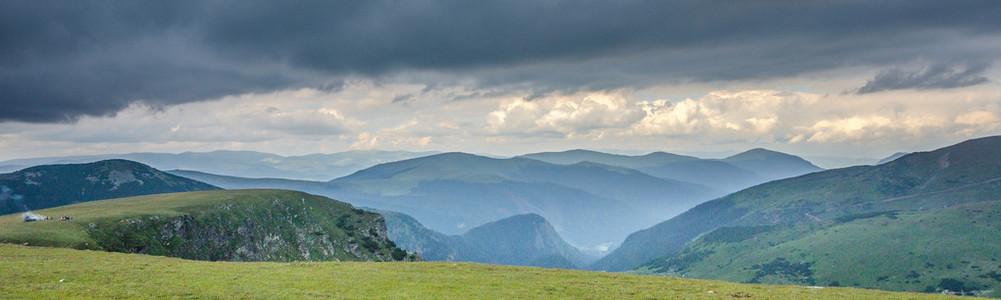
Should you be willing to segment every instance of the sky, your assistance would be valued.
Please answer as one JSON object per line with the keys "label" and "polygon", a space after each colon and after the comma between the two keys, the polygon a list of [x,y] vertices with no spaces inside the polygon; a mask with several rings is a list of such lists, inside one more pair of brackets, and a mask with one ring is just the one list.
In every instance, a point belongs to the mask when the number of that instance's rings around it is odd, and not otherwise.
{"label": "sky", "polygon": [[142,152],[249,150],[288,155],[364,150],[453,151],[501,155],[580,149],[643,153],[651,151],[729,153],[760,147],[798,155],[881,158],[896,152],[925,151],[977,137],[1001,134],[1001,20],[1001,1],[288,1],[35,1],[0,1],[0,160],[31,157]]}

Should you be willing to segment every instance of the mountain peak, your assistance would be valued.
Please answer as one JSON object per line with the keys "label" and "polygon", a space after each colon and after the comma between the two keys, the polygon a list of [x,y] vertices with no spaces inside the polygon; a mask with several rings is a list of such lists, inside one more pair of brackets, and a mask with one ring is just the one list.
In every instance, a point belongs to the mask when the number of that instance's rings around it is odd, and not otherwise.
{"label": "mountain peak", "polygon": [[698,160],[699,158],[694,157],[690,156],[675,154],[661,151],[657,151],[641,156],[641,157],[659,160],[675,160],[679,161],[690,160]]}
{"label": "mountain peak", "polygon": [[16,195],[16,201],[0,201],[0,214],[58,206],[80,202],[123,197],[187,191],[214,190],[219,188],[205,183],[165,173],[144,164],[133,161],[120,159],[112,159],[82,164],[41,165],[6,174],[0,174],[0,185],[12,195]]}
{"label": "mountain peak", "polygon": [[[554,255],[581,265],[584,259],[582,253],[563,239],[546,219],[536,213],[529,213],[509,217],[474,228],[461,236],[464,241],[472,247],[473,252],[466,254],[480,262],[516,265],[537,265],[545,267],[548,265],[540,264],[540,259]],[[483,256],[488,252],[493,252],[488,256]]]}
{"label": "mountain peak", "polygon": [[897,152],[883,159],[882,159],[875,163],[875,165],[881,165],[895,160],[908,154],[910,154],[906,152]]}
{"label": "mountain peak", "polygon": [[604,153],[592,150],[582,149],[572,149],[565,151],[561,152],[557,152],[555,153],[575,154],[604,154]]}
{"label": "mountain peak", "polygon": [[773,158],[783,157],[788,158],[800,158],[796,156],[784,153],[766,149],[762,148],[755,148],[731,156],[722,160],[727,161],[736,161],[759,160]]}
{"label": "mountain peak", "polygon": [[719,160],[748,170],[752,170],[768,179],[778,179],[791,177],[823,170],[823,169],[800,157],[784,153],[761,148],[756,148]]}
{"label": "mountain peak", "polygon": [[534,213],[528,213],[526,214],[522,214],[513,216],[497,221],[498,223],[503,222],[513,223],[530,224],[548,224],[548,222],[545,218],[538,214]]}
{"label": "mountain peak", "polygon": [[476,160],[496,160],[498,159],[462,152],[446,152],[444,153],[436,154],[423,157],[419,157],[408,160],[411,161],[418,161],[422,160],[439,161],[459,162],[463,161]]}

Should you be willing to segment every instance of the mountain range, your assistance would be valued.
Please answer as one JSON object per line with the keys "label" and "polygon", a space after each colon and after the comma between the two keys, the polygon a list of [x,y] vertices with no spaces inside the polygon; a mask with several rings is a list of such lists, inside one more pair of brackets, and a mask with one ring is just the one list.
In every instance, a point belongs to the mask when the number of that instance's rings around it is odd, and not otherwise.
{"label": "mountain range", "polygon": [[[971,140],[929,152],[899,153],[877,164],[824,171],[799,157],[758,148],[722,159],[705,159],[659,152],[636,157],[583,150],[529,154],[511,158],[494,158],[462,153],[441,153],[374,165],[330,181],[226,176],[191,170],[161,172],[145,164],[123,160],[108,160],[85,164],[41,165],[0,176],[0,215],[31,210],[42,214],[74,216],[72,222],[47,221],[35,222],[13,213],[0,217],[0,241],[6,242],[173,256],[202,260],[269,261],[324,260],[414,260],[419,253],[424,259],[557,268],[581,268],[756,283],[836,286],[1001,297],[1001,188],[1001,140],[1001,136]],[[202,191],[218,189],[279,188],[324,195],[329,198],[294,191],[260,190]],[[595,262],[605,248],[614,250]],[[367,213],[353,207],[364,207],[378,213]],[[246,158],[236,154],[235,165]]]}
{"label": "mountain range", "polygon": [[18,159],[0,162],[0,172],[10,172],[31,166],[53,164],[78,164],[113,159],[122,159],[140,162],[161,170],[172,170],[176,169],[195,170],[215,174],[253,178],[279,178],[324,181],[347,175],[356,171],[382,163],[434,154],[437,152],[375,151],[351,151],[328,154],[312,154],[300,156],[286,156],[250,151],[229,151],[222,150],[209,152],[186,152],[178,154],[164,153],[138,153]]}
{"label": "mountain range", "polygon": [[796,156],[759,148],[755,148],[723,159],[702,159],[690,156],[679,155],[662,152],[656,152],[640,156],[619,155],[585,150],[573,150],[562,152],[551,152],[528,154],[520,157],[535,159],[556,164],[572,164],[584,162],[590,162],[633,169],[661,178],[693,183],[724,191],[728,193],[772,180],[786,178],[823,170],[809,162]]}
{"label": "mountain range", "polygon": [[[513,216],[474,228],[460,236],[448,236],[429,230],[412,218],[403,214],[385,211],[380,213],[390,217],[388,231],[378,215],[361,213],[338,201],[297,192],[265,190],[236,190],[224,193],[198,194],[168,194],[152,198],[111,200],[107,203],[89,205],[110,208],[92,217],[76,206],[62,205],[104,199],[81,197],[75,194],[56,197],[58,191],[85,190],[94,195],[113,198],[184,191],[189,186],[211,189],[218,189],[207,184],[161,172],[146,165],[124,160],[109,160],[86,164],[36,166],[8,175],[6,193],[17,196],[18,203],[35,210],[38,216],[50,213],[45,207],[60,206],[59,213],[94,225],[86,231],[87,236],[73,239],[78,241],[69,244],[59,241],[0,232],[0,237],[9,242],[56,245],[89,248],[93,246],[79,244],[88,240],[99,249],[111,251],[154,254],[208,260],[269,260],[388,259],[384,257],[369,257],[363,249],[370,243],[366,239],[383,240],[375,244],[390,244],[389,249],[395,246],[387,237],[404,245],[427,244],[434,247],[406,247],[435,260],[466,261],[484,263],[565,268],[579,268],[593,261],[562,239],[545,219],[535,214]],[[337,231],[348,238],[316,239],[309,235],[282,231],[283,224],[264,225],[274,222],[274,218],[292,220],[293,231],[320,230],[326,234]],[[251,205],[241,210],[252,199],[268,199],[275,208],[259,211]],[[261,236],[283,235],[282,243],[274,244],[254,238],[255,233]],[[168,211],[185,211],[180,215],[154,213],[145,220],[147,213],[135,213],[131,211],[163,211],[166,204]],[[297,210],[308,212],[322,207],[329,210],[326,215],[316,215],[312,211],[301,217]],[[243,179],[238,181],[273,181],[294,183],[298,181],[278,179]],[[122,215],[122,208],[138,216],[124,219],[106,215]],[[15,222],[12,227],[38,227],[42,225]],[[224,215],[211,203],[226,202]],[[65,199],[73,203],[49,203],[47,199]],[[301,251],[291,254],[285,246],[298,247]],[[288,199],[299,199],[301,203],[281,203]],[[224,245],[245,243],[235,249]],[[331,254],[341,248],[346,249],[345,253]],[[290,217],[273,215],[293,213]],[[35,189],[24,189],[19,183]],[[341,245],[345,241],[356,246]],[[372,232],[384,232],[375,237]]]}
{"label": "mountain range", "polygon": [[682,214],[652,227],[630,235],[620,247],[594,264],[592,269],[614,271],[636,269],[674,275],[752,282],[840,285],[901,290],[937,292],[959,288],[973,294],[999,290],[1001,268],[997,236],[1001,235],[998,219],[1001,195],[1001,136],[976,139],[928,152],[915,152],[877,166],[861,166],[819,172],[762,184],[701,204]]}
{"label": "mountain range", "polygon": [[[342,200],[364,207],[401,212],[414,217],[429,228],[447,235],[461,235],[470,228],[519,214],[536,213],[552,223],[557,232],[574,246],[588,250],[612,248],[631,232],[653,225],[704,201],[726,194],[726,190],[689,182],[692,178],[704,178],[707,183],[712,178],[738,178],[737,173],[746,174],[740,184],[745,185],[767,180],[781,169],[808,172],[820,169],[800,159],[787,155],[758,149],[726,160],[705,160],[660,152],[642,156],[624,156],[581,150],[560,153],[543,153],[504,159],[461,153],[445,153],[377,165],[328,182],[275,179],[249,179],[178,170],[171,172],[227,188],[276,188],[300,190]],[[659,170],[689,181],[658,177],[650,170]],[[719,172],[704,175],[710,166]],[[647,168],[647,172],[633,168]],[[754,164],[756,160],[766,162]]]}

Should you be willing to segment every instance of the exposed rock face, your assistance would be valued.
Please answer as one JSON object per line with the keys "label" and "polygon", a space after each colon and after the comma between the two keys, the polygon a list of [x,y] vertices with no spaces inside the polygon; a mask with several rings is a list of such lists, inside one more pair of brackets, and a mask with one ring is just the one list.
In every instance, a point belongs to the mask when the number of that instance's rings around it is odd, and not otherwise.
{"label": "exposed rock face", "polygon": [[354,209],[347,204],[324,198],[300,193],[287,192],[295,198],[285,195],[262,201],[234,201],[207,207],[198,212],[176,216],[148,215],[90,223],[87,232],[103,250],[121,252],[169,256],[190,259],[216,261],[386,261],[417,260],[416,256],[408,254],[387,238],[386,226],[381,215]]}

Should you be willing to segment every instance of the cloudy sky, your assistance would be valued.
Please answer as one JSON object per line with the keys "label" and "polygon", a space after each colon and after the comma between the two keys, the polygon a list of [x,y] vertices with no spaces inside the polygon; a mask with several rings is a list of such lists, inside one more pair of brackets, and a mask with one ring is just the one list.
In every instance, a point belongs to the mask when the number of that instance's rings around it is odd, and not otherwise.
{"label": "cloudy sky", "polygon": [[899,151],[928,150],[975,137],[1001,134],[1001,1],[322,1],[35,1],[0,1],[0,160],[28,157],[105,153],[252,150],[288,155],[365,149],[459,151],[505,155],[579,148],[622,151],[723,152],[762,147],[805,156],[883,157]]}

